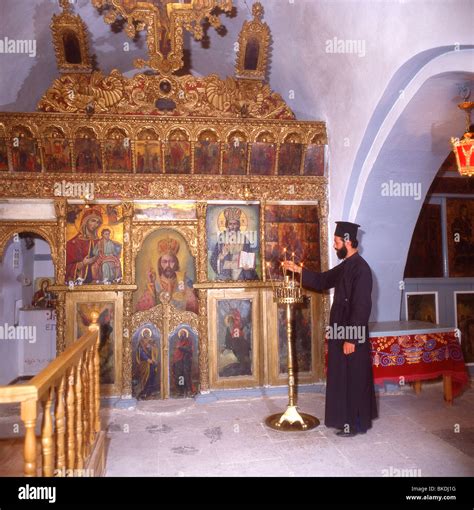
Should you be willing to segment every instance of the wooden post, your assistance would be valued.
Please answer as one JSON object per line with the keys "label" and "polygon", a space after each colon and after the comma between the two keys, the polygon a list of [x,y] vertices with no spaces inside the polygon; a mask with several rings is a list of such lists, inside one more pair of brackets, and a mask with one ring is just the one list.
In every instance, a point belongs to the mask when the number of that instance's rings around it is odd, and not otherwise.
{"label": "wooden post", "polygon": [[88,369],[89,365],[88,358],[88,351],[85,351],[83,355],[82,372],[82,377],[84,390],[83,413],[83,450],[84,454],[82,458],[87,459],[90,452],[89,433],[90,421],[89,408],[90,390]]}
{"label": "wooden post", "polygon": [[417,380],[416,382],[415,380],[413,384],[414,388],[415,394],[418,394],[417,395],[421,393],[421,386],[422,388],[421,380]]}
{"label": "wooden post", "polygon": [[68,375],[67,392],[67,462],[67,466],[68,470],[74,470],[75,466],[75,439],[74,428],[75,424],[74,415],[75,406],[74,404],[75,400],[74,393],[74,367],[72,367]]}
{"label": "wooden post", "polygon": [[94,347],[94,394],[95,416],[95,432],[98,433],[100,432],[100,370],[99,347],[99,336],[98,334],[96,343]]}
{"label": "wooden post", "polygon": [[89,350],[88,354],[88,358],[89,398],[89,437],[88,441],[92,448],[95,438],[95,400],[94,377],[94,347]]}
{"label": "wooden post", "polygon": [[24,473],[25,477],[37,477],[37,450],[35,429],[37,417],[37,400],[28,400],[21,403],[21,418],[25,425],[24,461]]}
{"label": "wooden post", "polygon": [[51,409],[52,401],[54,393],[54,388],[50,387],[47,398],[43,406],[43,417],[41,437],[42,449],[42,474],[46,477],[52,477],[54,473],[54,456],[53,433],[53,425]]}
{"label": "wooden post", "polygon": [[80,358],[77,366],[76,367],[75,393],[76,395],[76,418],[75,422],[76,430],[76,465],[78,469],[83,469],[83,429],[82,402],[83,401],[82,394],[82,358]]}
{"label": "wooden post", "polygon": [[453,398],[452,393],[452,376],[450,375],[443,375],[444,396],[445,401],[448,405],[452,405]]}
{"label": "wooden post", "polygon": [[66,376],[63,376],[60,383],[57,393],[56,400],[55,418],[56,424],[56,468],[62,472],[65,468],[65,408],[64,397]]}

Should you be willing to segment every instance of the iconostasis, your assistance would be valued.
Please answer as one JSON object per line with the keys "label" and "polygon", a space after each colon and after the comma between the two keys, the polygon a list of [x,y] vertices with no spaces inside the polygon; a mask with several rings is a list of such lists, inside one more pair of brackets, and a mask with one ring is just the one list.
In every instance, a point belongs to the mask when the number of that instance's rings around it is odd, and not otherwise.
{"label": "iconostasis", "polygon": [[[198,41],[203,35],[203,23],[220,28],[219,14],[233,12],[232,0],[172,2],[164,9],[155,2],[121,2],[117,0],[91,0],[91,5],[115,30],[124,30],[133,45],[139,32],[146,32],[148,60],[136,59],[134,66],[149,70],[126,76],[116,69],[105,75],[98,69],[90,52],[88,28],[69,0],[59,0],[61,12],[53,16],[51,30],[59,74],[40,98],[36,112],[0,113],[0,200],[0,257],[10,239],[24,231],[40,237],[49,243],[55,274],[47,289],[56,312],[57,353],[82,336],[97,313],[100,326],[100,374],[103,394],[150,399],[187,397],[214,389],[286,384],[285,317],[272,299],[272,280],[281,279],[280,264],[284,251],[313,270],[327,270],[327,136],[325,122],[298,121],[283,97],[271,89],[267,80],[271,37],[260,2],[252,6],[252,19],[242,23],[236,54],[235,76],[223,78],[216,74],[196,77],[185,68],[183,35],[187,30]],[[308,293],[305,302],[294,310],[297,382],[310,383],[324,378],[323,325],[328,316],[328,295]]]}

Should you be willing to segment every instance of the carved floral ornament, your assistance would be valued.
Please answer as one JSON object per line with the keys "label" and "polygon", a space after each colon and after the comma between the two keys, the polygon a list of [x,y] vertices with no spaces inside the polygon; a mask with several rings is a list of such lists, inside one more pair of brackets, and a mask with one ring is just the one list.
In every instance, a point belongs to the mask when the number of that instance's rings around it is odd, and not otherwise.
{"label": "carved floral ornament", "polygon": [[294,114],[279,94],[272,91],[268,84],[258,81],[240,81],[230,77],[223,80],[216,75],[199,78],[188,75],[179,77],[171,76],[165,79],[156,75],[137,74],[132,78],[126,78],[116,69],[107,77],[97,70],[90,74],[68,74],[56,79],[38,103],[38,110],[46,112],[87,113],[87,105],[94,105],[94,113],[133,114],[148,114],[167,116],[170,112],[157,106],[157,98],[165,97],[174,103],[173,116],[182,117],[205,117],[228,118],[240,117],[254,119],[295,119]]}

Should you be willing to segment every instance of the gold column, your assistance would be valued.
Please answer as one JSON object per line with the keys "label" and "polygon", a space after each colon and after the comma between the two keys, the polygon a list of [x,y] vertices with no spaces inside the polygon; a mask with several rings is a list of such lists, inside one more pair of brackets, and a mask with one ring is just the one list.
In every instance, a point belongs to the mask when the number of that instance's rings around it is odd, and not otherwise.
{"label": "gold column", "polygon": [[56,309],[56,344],[57,356],[65,350],[66,346],[65,329],[66,313],[65,306],[66,296],[66,292],[62,291],[57,292]]}
{"label": "gold column", "polygon": [[123,293],[124,300],[123,303],[123,347],[122,370],[122,396],[126,398],[130,398],[132,394],[132,348],[131,341],[132,333],[131,329],[132,313],[133,294],[130,290]]}
{"label": "gold column", "polygon": [[[198,303],[199,309],[198,313],[199,337],[199,362],[200,384],[200,392],[209,392],[209,367],[208,344],[208,321],[207,298],[207,290],[201,288],[198,292]],[[197,281],[200,283],[207,281],[207,251],[206,226],[207,202],[197,202],[198,231],[197,275]]]}
{"label": "gold column", "polygon": [[64,285],[65,281],[66,265],[65,247],[66,245],[65,237],[66,233],[66,223],[67,201],[65,198],[59,198],[54,200],[55,209],[57,220],[56,252],[58,256],[56,262],[56,285]]}
{"label": "gold column", "polygon": [[[123,397],[131,397],[132,393],[132,363],[131,340],[132,333],[130,329],[132,316],[132,292],[127,291],[123,293],[124,304],[123,305],[123,346],[122,369],[122,387],[121,392]],[[132,221],[134,210],[133,202],[125,202],[123,205],[124,231],[124,284],[131,284],[133,276],[132,260]]]}
{"label": "gold column", "polygon": [[[66,263],[65,247],[66,223],[67,201],[65,198],[59,198],[54,200],[55,212],[56,212],[57,222],[56,253],[57,253],[55,270],[56,280],[56,285],[65,285]],[[57,355],[61,354],[65,349],[66,345],[65,336],[65,324],[66,320],[65,305],[65,292],[61,291],[57,293],[56,310],[56,345]]]}
{"label": "gold column", "polygon": [[124,274],[123,283],[128,284],[132,284],[132,245],[131,241],[132,223],[132,219],[134,210],[133,203],[129,202],[122,203],[123,209],[124,231]]}
{"label": "gold column", "polygon": [[199,361],[200,383],[200,389],[201,393],[209,391],[209,366],[208,343],[208,321],[207,290],[203,289],[198,290],[199,315],[198,319],[199,329]]}

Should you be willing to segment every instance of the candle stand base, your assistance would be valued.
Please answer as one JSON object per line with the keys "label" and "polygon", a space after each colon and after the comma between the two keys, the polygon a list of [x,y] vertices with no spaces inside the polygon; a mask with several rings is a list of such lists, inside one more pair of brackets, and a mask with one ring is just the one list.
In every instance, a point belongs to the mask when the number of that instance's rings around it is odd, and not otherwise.
{"label": "candle stand base", "polygon": [[285,412],[272,415],[266,418],[265,423],[267,426],[273,429],[287,432],[298,431],[308,431],[318,426],[321,422],[315,417],[305,413],[301,413],[297,410],[297,406],[288,406]]}

